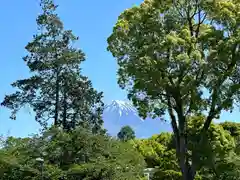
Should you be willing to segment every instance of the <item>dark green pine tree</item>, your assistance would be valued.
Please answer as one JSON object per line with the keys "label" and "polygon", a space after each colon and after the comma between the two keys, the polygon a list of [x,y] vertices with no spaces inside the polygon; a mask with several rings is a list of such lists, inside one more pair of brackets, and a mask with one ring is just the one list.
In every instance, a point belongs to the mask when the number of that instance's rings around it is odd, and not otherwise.
{"label": "dark green pine tree", "polygon": [[120,140],[123,141],[128,141],[135,138],[135,133],[133,129],[129,126],[125,126],[123,127],[122,127],[120,131],[117,135]]}
{"label": "dark green pine tree", "polygon": [[76,128],[74,127],[79,126],[91,129],[93,133],[102,132],[102,125],[103,123],[102,118],[102,114],[104,105],[102,101],[101,102],[102,97],[102,93],[98,93],[92,86],[91,81],[88,80],[88,78],[79,74],[78,75],[70,73],[65,73],[61,79],[63,79],[62,93],[62,97],[60,103],[61,105],[59,114],[63,127],[67,129]]}
{"label": "dark green pine tree", "polygon": [[80,63],[85,60],[85,56],[83,52],[73,46],[78,37],[74,36],[71,30],[65,30],[62,22],[56,13],[57,6],[54,4],[52,0],[41,0],[41,6],[43,13],[37,17],[37,23],[39,32],[33,38],[32,42],[29,42],[26,48],[28,55],[23,58],[29,68],[32,75],[30,78],[18,80],[11,85],[18,89],[14,94],[6,95],[1,105],[6,107],[12,110],[11,118],[16,120],[16,114],[20,109],[26,105],[30,106],[36,114],[35,118],[41,125],[46,126],[48,122],[52,120],[54,125],[61,126],[66,129],[74,128],[75,126],[80,125],[90,127],[95,131],[100,130],[103,122],[101,116],[103,108],[103,104],[101,100],[102,94],[93,89],[92,85],[88,78],[80,74]]}

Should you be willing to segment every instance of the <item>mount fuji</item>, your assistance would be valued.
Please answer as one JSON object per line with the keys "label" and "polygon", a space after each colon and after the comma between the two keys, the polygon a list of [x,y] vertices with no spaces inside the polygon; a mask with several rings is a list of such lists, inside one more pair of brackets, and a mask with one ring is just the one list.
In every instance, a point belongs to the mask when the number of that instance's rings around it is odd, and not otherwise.
{"label": "mount fuji", "polygon": [[113,100],[111,103],[106,105],[103,114],[104,126],[107,130],[108,134],[112,136],[116,136],[119,131],[120,131],[121,127],[128,125],[129,126],[135,131],[136,137],[141,138],[147,138],[155,134],[159,134],[161,132],[170,132],[171,130],[171,126],[168,122],[160,121],[159,119],[155,119],[147,118],[144,120],[140,118],[136,109],[132,104],[131,102],[127,101],[117,100]]}

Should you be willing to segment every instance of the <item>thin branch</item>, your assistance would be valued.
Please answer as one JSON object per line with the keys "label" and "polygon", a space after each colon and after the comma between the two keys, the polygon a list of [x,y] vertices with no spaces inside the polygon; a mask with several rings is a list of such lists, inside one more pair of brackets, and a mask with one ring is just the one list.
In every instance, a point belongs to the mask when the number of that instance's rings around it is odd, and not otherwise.
{"label": "thin branch", "polygon": [[[181,17],[184,18],[184,16],[182,12],[180,10],[182,8],[183,8],[179,2],[178,4],[178,2],[173,0],[173,4],[175,8]],[[180,8],[179,10],[178,6],[180,6]]]}
{"label": "thin branch", "polygon": [[191,18],[195,18],[194,17],[197,13],[198,8],[199,10],[199,1],[197,0],[195,1],[196,5],[195,3],[195,9],[193,15],[192,14]]}
{"label": "thin branch", "polygon": [[[195,87],[198,87],[200,85],[201,81],[201,79],[203,79],[204,74],[204,70],[199,70],[198,74],[197,74],[195,82],[196,82]],[[194,101],[192,94],[191,95],[190,100],[190,104],[188,110],[186,112],[185,116],[187,116],[190,112],[191,114],[192,108],[192,106],[194,103],[193,99]]]}
{"label": "thin branch", "polygon": [[233,69],[236,64],[237,60],[236,55],[237,42],[233,47],[232,52],[232,60],[230,64],[228,66],[227,70],[223,76],[220,76],[215,87],[211,96],[212,101],[209,113],[203,127],[203,131],[206,131],[210,125],[213,119],[222,109],[223,101],[222,104],[216,108],[216,103],[218,92],[218,91],[220,88],[220,87],[228,77],[230,73],[231,73]]}

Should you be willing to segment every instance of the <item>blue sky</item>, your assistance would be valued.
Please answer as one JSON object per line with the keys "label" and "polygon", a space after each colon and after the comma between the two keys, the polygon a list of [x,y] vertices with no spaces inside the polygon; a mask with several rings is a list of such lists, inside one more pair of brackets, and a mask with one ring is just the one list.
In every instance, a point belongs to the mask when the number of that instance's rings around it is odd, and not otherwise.
{"label": "blue sky", "polygon": [[[59,4],[58,13],[64,23],[66,29],[72,29],[74,33],[80,37],[79,41],[77,45],[79,47],[85,52],[87,59],[82,66],[84,75],[87,75],[91,80],[95,88],[104,92],[104,101],[108,102],[114,99],[126,99],[126,93],[121,90],[117,84],[116,73],[117,67],[116,62],[109,52],[106,51],[107,44],[106,39],[111,34],[112,28],[116,22],[118,16],[126,9],[131,7],[136,4],[138,4],[143,0],[104,0],[100,1],[94,0],[73,0],[69,1],[63,0],[56,0],[56,3]],[[25,78],[29,76],[28,70],[21,58],[26,54],[24,48],[27,42],[31,41],[33,36],[36,32],[36,28],[37,28],[35,20],[40,11],[38,0],[25,0],[17,1],[9,0],[1,2],[1,7],[0,16],[2,17],[0,38],[1,60],[0,82],[1,86],[0,91],[0,100],[2,100],[5,94],[9,94],[15,90],[9,84],[18,79]],[[0,108],[0,134],[18,136],[25,136],[29,134],[34,133],[38,130],[39,126],[34,120],[28,109],[24,109],[19,113],[16,121],[9,120],[10,112],[6,109]],[[223,120],[237,120],[238,116],[238,111],[236,111],[232,114],[224,113],[221,118]]]}

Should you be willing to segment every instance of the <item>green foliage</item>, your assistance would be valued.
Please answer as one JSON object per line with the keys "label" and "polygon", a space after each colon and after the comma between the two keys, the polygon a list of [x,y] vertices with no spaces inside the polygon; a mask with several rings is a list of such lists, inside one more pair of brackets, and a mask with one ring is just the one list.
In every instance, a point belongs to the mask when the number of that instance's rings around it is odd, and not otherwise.
{"label": "green foliage", "polygon": [[136,148],[144,157],[148,168],[156,168],[160,169],[154,174],[154,179],[172,179],[169,177],[173,177],[177,178],[179,174],[181,175],[176,156],[176,151],[171,147],[172,139],[172,135],[169,133],[160,133],[162,134],[152,136],[152,137],[148,139],[138,140],[134,140],[132,143],[134,148]]}
{"label": "green foliage", "polygon": [[182,177],[181,172],[177,172],[172,170],[168,170],[164,171],[159,171],[154,174],[153,180],[165,180],[163,179],[172,180],[182,180]]}
{"label": "green foliage", "polygon": [[225,123],[220,123],[220,124],[223,128],[223,129],[227,131],[232,135],[230,136],[237,137],[240,135],[240,123],[228,122],[223,122]]}
{"label": "green foliage", "polygon": [[[43,174],[45,179],[49,179],[56,180],[63,177],[74,180],[80,179],[84,180],[107,179],[111,180],[118,179],[130,179],[134,180],[142,176],[142,171],[145,167],[145,163],[143,158],[137,151],[132,148],[131,144],[119,141],[106,136],[93,134],[90,130],[79,128],[69,132],[67,132],[58,128],[53,128],[43,133],[43,135],[25,139],[18,139],[11,137],[8,138],[3,148],[0,152],[4,153],[5,159],[12,157],[10,161],[6,161],[7,163],[0,162],[0,166],[6,167],[1,169],[3,174],[5,174],[4,179],[36,179],[40,177],[40,165],[35,159],[41,156],[44,160],[44,172]],[[11,162],[16,160],[16,163]]]}
{"label": "green foliage", "polygon": [[[211,124],[208,132],[204,136],[203,143],[199,145],[200,132],[204,123],[205,116],[195,116],[189,117],[188,124],[188,157],[196,166],[197,173],[195,177],[196,180],[207,179],[211,180],[216,179],[237,179],[239,176],[239,156],[236,152],[238,151],[238,147],[236,145],[236,140],[229,132],[224,130],[221,124]],[[155,135],[148,139],[139,140],[137,139],[132,141],[133,147],[137,149],[144,157],[148,167],[153,168],[158,168],[159,170],[155,173],[154,177],[156,180],[167,179],[181,180],[182,176],[176,155],[175,144],[173,144],[174,136],[170,133],[162,133],[158,135]]]}
{"label": "green foliage", "polygon": [[204,124],[205,116],[194,116],[196,117],[192,117],[189,119],[188,128],[188,149],[191,154],[190,158],[192,158],[192,161],[196,161],[195,163],[199,165],[200,167],[204,164],[205,166],[212,165],[214,165],[211,163],[216,163],[216,159],[220,159],[232,152],[235,148],[235,142],[233,137],[219,125],[215,124],[211,124],[207,133],[203,135],[203,140],[201,144],[199,144],[200,139],[201,139],[200,135],[202,127]]}
{"label": "green foliage", "polygon": [[[176,149],[181,166],[181,170],[186,180],[193,180],[195,175],[195,165],[188,161],[187,136],[187,117],[195,114],[208,113],[200,132],[201,139],[198,141],[201,145],[205,134],[214,118],[218,118],[222,110],[233,110],[233,102],[239,103],[240,92],[239,79],[239,60],[240,54],[239,50],[240,36],[239,26],[240,22],[239,14],[240,6],[237,0],[223,1],[225,0],[207,1],[199,0],[195,1],[191,0],[172,1],[160,0],[146,0],[140,5],[126,10],[120,15],[111,35],[108,39],[108,49],[117,60],[119,67],[118,73],[119,77],[118,82],[121,87],[128,90],[129,97],[137,108],[141,116],[146,117],[150,114],[154,117],[158,117],[167,112],[170,116],[176,143]],[[209,92],[209,95],[203,97],[203,92]]]}
{"label": "green foliage", "polygon": [[[103,109],[102,95],[93,88],[90,80],[81,74],[80,64],[86,59],[84,53],[73,45],[79,39],[69,30],[65,30],[64,25],[56,13],[57,6],[50,0],[41,0],[42,13],[37,18],[38,32],[25,48],[28,53],[23,59],[31,73],[31,77],[15,81],[12,85],[17,91],[5,97],[1,105],[12,110],[11,118],[16,119],[17,112],[26,106],[30,106],[35,113],[35,119],[46,128],[41,135],[37,135],[29,138],[19,138],[9,137],[1,144],[0,155],[0,180],[39,180],[43,169],[43,179],[56,180],[62,179],[75,180],[134,180],[147,179],[142,177],[145,166],[158,169],[153,178],[157,180],[238,180],[240,176],[240,123],[225,122],[218,125],[212,123],[213,118],[218,118],[222,110],[233,110],[233,102],[239,103],[240,93],[239,77],[240,41],[240,5],[239,0],[179,0],[175,1],[165,0],[146,0],[140,5],[124,11],[119,17],[112,34],[108,39],[108,49],[118,61],[119,69],[118,73],[119,77],[118,82],[121,87],[128,90],[128,96],[137,108],[140,115],[145,118],[149,115],[153,117],[159,117],[168,112],[174,133],[162,133],[147,139],[135,139],[135,132],[128,126],[123,127],[118,134],[118,140],[107,136],[101,126],[103,122],[101,117]],[[53,120],[55,126],[47,128],[48,122]],[[44,159],[43,164],[36,161],[40,157]],[[200,115],[206,111],[206,116]],[[207,91],[209,95],[202,95]]]}
{"label": "green foliage", "polygon": [[123,141],[128,141],[135,138],[135,133],[133,129],[129,126],[125,126],[123,127],[122,127],[120,131],[117,135],[120,140]]}
{"label": "green foliage", "polygon": [[78,125],[91,128],[94,132],[102,131],[101,127],[103,122],[101,116],[103,109],[103,104],[101,100],[102,94],[93,89],[92,85],[88,78],[80,74],[80,63],[85,60],[85,56],[82,51],[74,47],[74,43],[79,39],[73,34],[71,30],[65,30],[62,22],[56,13],[57,6],[54,4],[52,0],[41,0],[42,14],[38,16],[37,23],[39,31],[34,37],[32,41],[27,44],[26,49],[28,51],[28,55],[23,58],[32,75],[30,78],[18,80],[11,85],[18,89],[15,93],[5,96],[4,100],[1,105],[6,107],[12,110],[11,118],[16,120],[16,113],[25,106],[30,106],[36,114],[35,119],[43,125],[46,126],[49,120],[53,120],[55,125],[61,125],[63,128],[68,130],[77,126]]}
{"label": "green foliage", "polygon": [[[40,178],[40,165],[36,160],[37,157],[44,157],[44,177],[47,179],[58,179],[64,177],[71,180],[80,179],[86,180],[103,179],[125,179],[140,180],[146,161],[147,167],[156,168],[158,169],[153,178],[156,180],[170,179],[175,180],[182,180],[182,176],[176,155],[176,151],[172,143],[174,136],[170,133],[163,133],[155,135],[148,139],[134,139],[127,142],[123,142],[106,136],[93,134],[90,130],[80,128],[67,132],[59,128],[51,128],[40,136],[35,136],[31,138],[18,138],[10,137],[6,139],[0,152],[0,167],[3,180],[8,179],[23,179],[30,180]],[[194,180],[228,180],[237,179],[240,174],[240,161],[239,156],[235,152],[236,150],[234,138],[218,124],[211,124],[209,130],[204,139],[204,143],[199,147],[197,146],[199,138],[199,133],[204,121],[204,116],[198,116],[189,118],[188,139],[189,158],[193,161],[191,154],[194,152],[198,156],[197,168],[198,172]]]}

